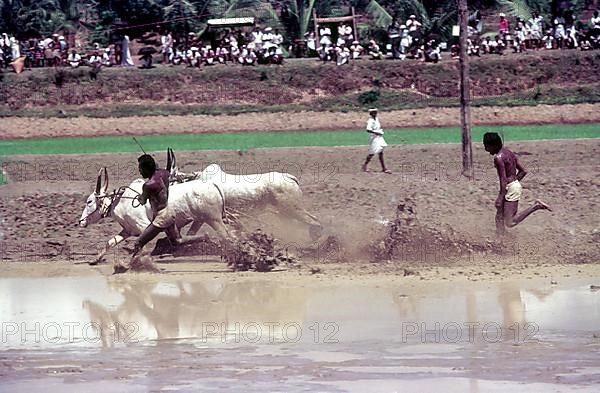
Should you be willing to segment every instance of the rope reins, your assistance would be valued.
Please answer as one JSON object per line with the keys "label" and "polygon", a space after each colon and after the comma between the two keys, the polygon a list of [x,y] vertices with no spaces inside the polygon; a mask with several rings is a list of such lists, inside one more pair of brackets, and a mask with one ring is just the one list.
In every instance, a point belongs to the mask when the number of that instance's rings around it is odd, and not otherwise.
{"label": "rope reins", "polygon": [[[135,208],[139,206],[134,205],[134,201],[137,200],[141,193],[128,186],[122,186],[109,194],[101,195],[97,195],[96,198],[99,199],[110,198],[110,202],[107,204],[104,203],[98,204],[95,210],[79,221],[87,220],[91,215],[100,210],[100,214],[102,218],[109,216],[112,210],[113,204],[121,199],[128,199],[132,200],[132,206]],[[137,194],[135,197],[123,196],[123,193],[128,189],[132,191]]]}

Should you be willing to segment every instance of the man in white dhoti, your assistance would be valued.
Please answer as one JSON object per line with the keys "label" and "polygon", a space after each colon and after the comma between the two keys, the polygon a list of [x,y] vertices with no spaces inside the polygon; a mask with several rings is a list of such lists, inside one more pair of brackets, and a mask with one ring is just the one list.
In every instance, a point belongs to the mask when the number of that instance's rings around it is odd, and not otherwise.
{"label": "man in white dhoti", "polygon": [[370,134],[369,151],[367,158],[362,167],[363,172],[369,172],[368,165],[375,154],[378,154],[382,168],[382,172],[389,174],[393,173],[385,167],[383,152],[387,144],[383,137],[384,132],[381,127],[379,120],[377,116],[378,110],[374,108],[369,110],[370,117],[367,123],[366,131]]}

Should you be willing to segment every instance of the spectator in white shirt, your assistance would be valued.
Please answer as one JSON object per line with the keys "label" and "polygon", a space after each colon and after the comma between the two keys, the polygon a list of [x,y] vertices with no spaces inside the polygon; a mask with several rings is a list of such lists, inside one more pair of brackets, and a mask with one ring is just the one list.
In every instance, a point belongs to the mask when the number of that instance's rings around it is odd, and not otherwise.
{"label": "spectator in white shirt", "polygon": [[282,35],[279,31],[280,30],[276,29],[274,35],[273,33],[273,37],[272,42],[279,47],[283,44],[284,39]]}
{"label": "spectator in white shirt", "polygon": [[336,53],[336,64],[339,66],[348,63],[348,62],[350,58],[350,52],[349,48],[345,47],[339,47],[338,45],[335,49]]}
{"label": "spectator in white shirt", "polygon": [[88,62],[88,64],[92,67],[97,68],[95,67],[100,67],[101,63],[102,63],[102,59],[98,51],[97,50],[93,52],[93,54],[89,57]]}
{"label": "spectator in white shirt", "polygon": [[346,41],[346,42],[350,42],[354,39],[353,34],[353,30],[351,26],[350,25],[346,25],[345,28],[344,37]]}
{"label": "spectator in white shirt", "polygon": [[530,39],[539,41],[542,37],[542,33],[544,28],[544,20],[537,11],[533,11],[531,19],[528,22],[528,27],[529,31]]}
{"label": "spectator in white shirt", "polygon": [[107,47],[108,48],[105,48],[102,54],[101,63],[104,66],[108,67],[112,66],[111,59],[110,60],[111,49]]}
{"label": "spectator in white shirt", "polygon": [[332,45],[331,36],[331,30],[327,27],[323,27],[319,29],[320,41],[320,46],[325,46],[327,47]]}
{"label": "spectator in white shirt", "polygon": [[188,67],[198,67],[202,64],[201,63],[202,56],[197,46],[191,46],[186,53],[186,62],[188,65]]}
{"label": "spectator in white shirt", "polygon": [[406,26],[410,32],[417,31],[419,30],[422,25],[419,21],[416,20],[416,15],[410,15],[409,18],[406,23]]}
{"label": "spectator in white shirt", "polygon": [[80,66],[81,60],[81,56],[77,53],[75,49],[73,49],[71,53],[68,55],[67,62],[72,68],[76,68]]}
{"label": "spectator in white shirt", "polygon": [[594,11],[593,16],[590,20],[590,26],[593,30],[594,29],[600,30],[600,18],[599,13],[598,11]]}
{"label": "spectator in white shirt", "polygon": [[357,59],[361,56],[364,51],[364,48],[360,45],[359,41],[353,41],[352,44],[349,49],[351,54],[351,58],[353,59]]}
{"label": "spectator in white shirt", "polygon": [[379,60],[383,58],[383,54],[380,49],[379,45],[373,40],[371,40],[369,44],[368,50],[372,60],[373,59]]}

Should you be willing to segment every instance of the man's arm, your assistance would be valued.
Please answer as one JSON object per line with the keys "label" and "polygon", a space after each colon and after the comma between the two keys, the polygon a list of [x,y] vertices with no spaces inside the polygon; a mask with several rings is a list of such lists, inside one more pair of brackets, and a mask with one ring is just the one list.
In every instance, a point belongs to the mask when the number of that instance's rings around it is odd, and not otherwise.
{"label": "man's arm", "polygon": [[518,171],[516,176],[518,181],[520,181],[526,176],[527,172],[517,159],[516,163],[516,167]]}
{"label": "man's arm", "polygon": [[494,158],[494,163],[496,167],[499,179],[500,187],[498,198],[499,199],[502,198],[506,195],[506,190],[507,182],[505,168],[503,160],[500,157],[496,156]]}
{"label": "man's arm", "polygon": [[138,199],[141,205],[145,205],[149,198],[149,194],[150,192],[149,188],[145,183],[142,188],[142,192],[138,197]]}
{"label": "man's arm", "polygon": [[370,133],[378,135],[383,135],[383,131],[380,129],[382,128],[376,129],[376,123],[373,119],[369,119],[368,123],[367,124],[367,132]]}

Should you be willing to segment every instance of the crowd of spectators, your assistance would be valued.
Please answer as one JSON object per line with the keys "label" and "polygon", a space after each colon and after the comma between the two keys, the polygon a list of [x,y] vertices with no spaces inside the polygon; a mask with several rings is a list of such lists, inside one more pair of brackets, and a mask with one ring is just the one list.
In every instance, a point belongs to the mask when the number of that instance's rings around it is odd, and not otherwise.
{"label": "crowd of spectators", "polygon": [[161,35],[161,51],[164,64],[185,64],[190,67],[209,66],[219,64],[239,64],[244,65],[267,64],[282,64],[284,57],[282,45],[284,39],[282,34],[276,29],[268,27],[263,29],[255,28],[245,32],[240,29],[230,29],[207,42],[197,37],[194,33],[190,33],[185,43],[177,44],[170,32]]}
{"label": "crowd of spectators", "polygon": [[[479,31],[474,27],[470,25],[467,51],[469,55],[479,56],[483,54],[503,54],[507,51],[522,53],[532,50],[576,49],[587,50],[600,48],[600,19],[598,11],[595,11],[588,24],[586,29],[578,29],[578,25],[583,26],[571,15],[554,17],[550,22],[535,11],[531,15],[530,19],[526,20],[516,17],[512,26],[505,14],[500,13],[497,33],[480,37]],[[451,51],[453,57],[458,57],[458,46],[454,45]]]}
{"label": "crowd of spectators", "polygon": [[111,48],[101,49],[98,43],[94,43],[92,49],[89,53],[81,53],[74,48],[71,48],[64,36],[56,34],[44,39],[39,39],[35,38],[19,42],[14,37],[10,37],[5,33],[0,34],[0,66],[5,68],[9,66],[12,62],[21,60],[23,67],[29,69],[36,67],[45,67],[68,66],[75,68],[81,65],[88,65],[93,67],[106,66],[110,66],[114,64],[114,60],[110,55]]}
{"label": "crowd of spectators", "polygon": [[[295,43],[301,42],[304,48],[300,51],[292,45],[286,49],[298,56],[316,57],[325,62],[333,62],[340,66],[357,59],[366,58],[377,60],[386,58],[399,59],[418,59],[429,62],[438,62],[441,58],[441,51],[447,49],[447,44],[439,40],[437,34],[424,33],[422,24],[415,15],[410,15],[406,21],[394,20],[388,30],[388,41],[382,45],[373,39],[361,43],[350,25],[345,23],[324,25],[319,26],[318,32],[311,31]],[[170,31],[160,34],[160,50],[163,64],[180,65],[195,67],[229,64],[253,65],[260,64],[282,64],[284,60],[284,37],[278,29],[253,27],[249,29],[223,29],[207,38],[191,33],[186,37],[175,40]],[[549,21],[534,11],[528,20],[518,18],[510,21],[505,14],[499,14],[497,32],[482,35],[478,19],[469,25],[468,44],[468,55],[497,54],[501,55],[510,50],[519,53],[531,50],[552,49],[576,49],[586,50],[600,48],[600,18],[596,10],[584,30],[578,30],[579,24],[572,15],[558,16]],[[3,32],[0,36],[0,66],[5,68],[18,58],[24,68],[59,66],[77,67],[85,65],[95,68],[115,66],[134,66],[127,34],[105,48],[94,42],[86,51],[76,45],[70,46],[64,36],[56,34],[44,39],[33,38],[21,42]],[[153,60],[153,49],[139,54],[141,68],[151,68]],[[458,56],[459,48],[457,43],[449,48],[452,57]]]}

